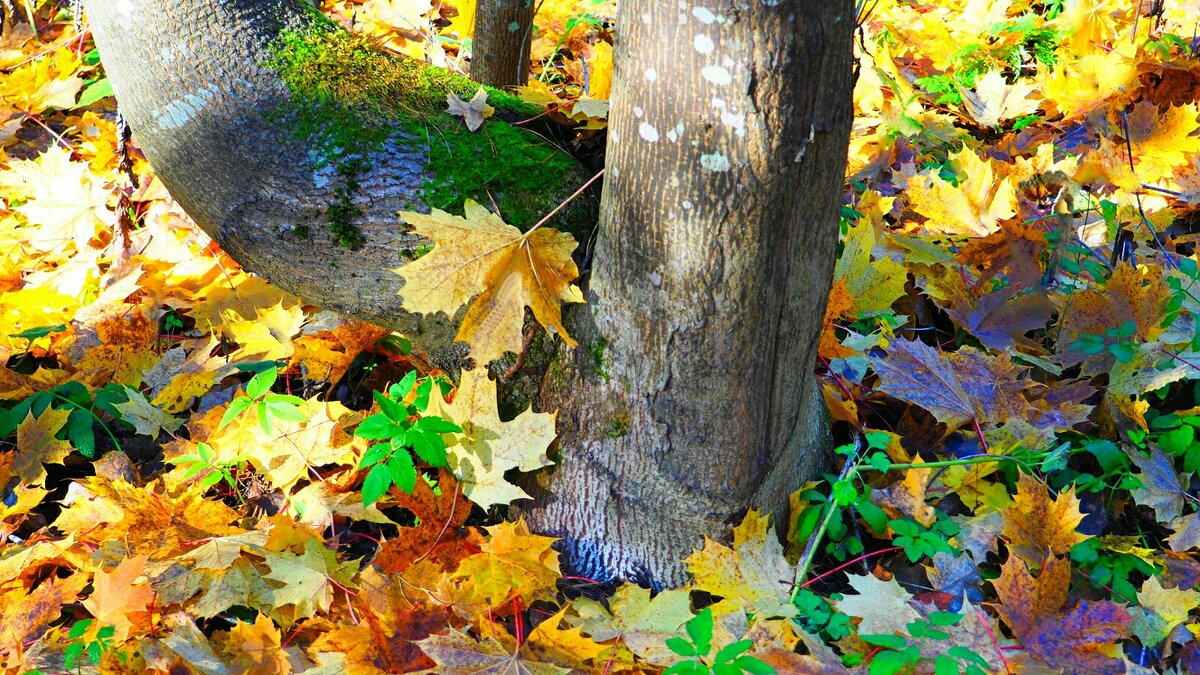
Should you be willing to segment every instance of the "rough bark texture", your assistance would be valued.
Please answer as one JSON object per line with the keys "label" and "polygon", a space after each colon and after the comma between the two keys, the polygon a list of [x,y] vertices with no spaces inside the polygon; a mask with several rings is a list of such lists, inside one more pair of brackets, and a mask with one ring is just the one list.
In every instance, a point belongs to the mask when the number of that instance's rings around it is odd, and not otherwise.
{"label": "rough bark texture", "polygon": [[770,510],[782,526],[789,492],[825,466],[827,425],[811,373],[835,256],[846,147],[851,121],[853,4],[848,0],[780,0],[776,2],[623,0],[618,17],[614,92],[596,270],[590,284],[591,313],[570,329],[582,346],[548,375],[549,407],[558,407],[562,457],[526,516],[535,529],[563,537],[568,560],[577,571],[596,579],[625,578],[657,585],[677,585],[685,579],[682,561],[707,536],[722,538],[751,504]]}
{"label": "rough bark texture", "polygon": [[[247,268],[311,302],[406,332],[431,348],[448,344],[453,335],[453,322],[444,316],[432,318],[410,315],[401,308],[401,278],[390,270],[406,263],[405,253],[424,243],[408,233],[395,214],[400,209],[427,210],[435,181],[442,180],[435,206],[461,212],[461,198],[471,196],[482,203],[506,198],[503,182],[518,172],[526,182],[537,171],[511,169],[510,159],[544,143],[534,135],[490,119],[476,136],[465,136],[461,121],[443,113],[447,88],[469,98],[478,84],[437,74],[436,81],[413,83],[430,100],[441,103],[417,120],[398,126],[390,142],[342,150],[366,162],[346,205],[364,241],[356,250],[334,245],[328,222],[331,207],[343,202],[345,156],[332,159],[315,151],[312,138],[297,138],[295,131],[311,101],[305,96],[330,98],[330,92],[294,92],[271,60],[278,55],[282,36],[311,30],[315,17],[309,0],[83,0],[88,19],[119,102],[139,144],[174,197],[206,232]],[[557,154],[536,194],[521,195],[530,213],[545,214],[584,180],[572,159]],[[472,175],[471,189],[453,195],[454,177],[434,175],[432,158],[438,151],[469,167],[497,167],[493,175]],[[408,62],[379,55],[372,68],[383,62],[418,70]],[[468,141],[477,152],[460,150],[446,139]],[[330,127],[345,127],[348,119],[330,119]]]}
{"label": "rough bark texture", "polygon": [[471,79],[496,87],[524,86],[528,81],[530,49],[535,8],[532,0],[480,0],[476,6],[475,25],[470,70]]}

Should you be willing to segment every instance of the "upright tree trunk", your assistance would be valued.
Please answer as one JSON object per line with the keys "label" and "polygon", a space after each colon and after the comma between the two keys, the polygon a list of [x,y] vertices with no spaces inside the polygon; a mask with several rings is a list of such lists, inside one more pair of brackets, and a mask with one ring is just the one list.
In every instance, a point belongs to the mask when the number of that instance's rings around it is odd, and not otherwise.
{"label": "upright tree trunk", "polygon": [[479,0],[476,6],[475,25],[470,70],[471,79],[494,87],[523,86],[528,82],[530,50],[535,9],[533,0]]}
{"label": "upright tree trunk", "polygon": [[707,536],[723,537],[750,505],[770,510],[782,525],[789,492],[825,466],[828,425],[811,374],[835,257],[846,148],[851,121],[853,5],[849,0],[721,1],[709,4],[624,0],[619,8],[614,88],[600,231],[586,327],[573,329],[582,346],[572,355],[574,367],[551,372],[549,407],[558,407],[562,456],[526,515],[534,529],[563,537],[572,567],[595,579],[626,578],[657,585],[676,585],[685,580],[682,559]]}

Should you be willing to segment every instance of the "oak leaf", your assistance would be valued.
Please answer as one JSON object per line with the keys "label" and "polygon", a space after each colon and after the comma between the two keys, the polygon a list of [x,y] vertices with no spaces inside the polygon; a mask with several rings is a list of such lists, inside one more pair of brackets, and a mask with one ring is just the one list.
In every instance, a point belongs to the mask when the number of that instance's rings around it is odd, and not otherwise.
{"label": "oak leaf", "polygon": [[477,361],[485,364],[509,351],[520,352],[523,343],[522,328],[526,305],[540,324],[562,336],[567,345],[576,346],[562,325],[560,302],[584,303],[582,293],[571,283],[579,274],[571,255],[577,244],[571,235],[546,228],[535,228],[524,234],[472,200],[465,201],[463,218],[435,209],[429,215],[406,211],[399,214],[417,233],[436,242],[432,252],[394,271],[406,280],[401,293],[408,310],[424,313],[445,312],[452,316],[463,304],[470,303],[455,339],[468,342]]}

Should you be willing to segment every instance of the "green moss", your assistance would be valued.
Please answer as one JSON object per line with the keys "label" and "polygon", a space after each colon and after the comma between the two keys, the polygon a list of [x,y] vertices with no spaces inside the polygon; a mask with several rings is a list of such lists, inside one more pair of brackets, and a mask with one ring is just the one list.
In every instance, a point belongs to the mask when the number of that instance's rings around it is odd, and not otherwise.
{"label": "green moss", "polygon": [[608,438],[619,438],[627,435],[631,427],[631,416],[628,410],[622,410],[613,414],[608,423],[604,431],[604,435]]}
{"label": "green moss", "polygon": [[[314,17],[305,28],[283,32],[267,65],[280,74],[291,95],[289,103],[274,113],[275,120],[291,129],[293,138],[307,142],[316,166],[335,165],[346,180],[326,217],[344,233],[334,235],[340,245],[357,245],[362,236],[352,224],[361,214],[350,210],[353,176],[370,168],[364,164],[359,171],[345,172],[346,163],[361,160],[390,141],[407,138],[429,150],[426,174],[431,176],[420,197],[428,206],[458,213],[465,198],[497,206],[508,223],[527,228],[551,210],[582,181],[582,172],[574,159],[537,136],[504,120],[529,119],[543,111],[504,91],[488,88],[488,103],[498,111],[476,132],[468,131],[465,124],[445,113],[447,92],[469,101],[480,85],[464,77],[405,58],[385,53],[367,38],[341,30],[323,18]],[[585,231],[593,225],[594,207],[586,203],[567,210],[555,224],[569,231]]]}
{"label": "green moss", "polygon": [[600,335],[596,339],[591,341],[587,344],[587,348],[592,357],[595,372],[605,381],[610,380],[610,375],[605,368],[605,352],[608,342],[606,336]]}

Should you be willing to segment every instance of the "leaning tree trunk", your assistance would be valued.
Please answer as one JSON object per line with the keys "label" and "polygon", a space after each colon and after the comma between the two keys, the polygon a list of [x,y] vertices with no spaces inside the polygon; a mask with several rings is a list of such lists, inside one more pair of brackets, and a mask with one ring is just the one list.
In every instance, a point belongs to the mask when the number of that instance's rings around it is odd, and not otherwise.
{"label": "leaning tree trunk", "polygon": [[[676,585],[685,580],[682,559],[707,536],[723,537],[750,505],[770,509],[779,525],[787,514],[787,494],[824,466],[828,444],[824,408],[813,384],[812,369],[835,257],[846,148],[851,119],[853,6],[850,0],[721,1],[706,5],[644,0],[623,0],[618,16],[615,81],[596,267],[591,283],[590,331],[580,328],[573,367],[551,372],[548,382],[555,390],[563,457],[526,516],[536,529],[563,537],[572,567],[595,579],[627,578],[657,585]],[[565,372],[590,373],[572,379]]]}
{"label": "leaning tree trunk", "polygon": [[480,0],[476,5],[470,74],[473,80],[496,87],[525,86],[528,81],[531,42],[535,8],[533,0]]}
{"label": "leaning tree trunk", "polygon": [[[500,120],[533,117],[541,111],[504,92],[492,91],[488,102],[499,110],[476,134],[445,112],[447,91],[468,101],[479,86],[467,79],[378,51],[365,39],[353,37],[328,22],[307,0],[84,0],[86,15],[123,112],[139,144],[174,198],[227,252],[247,268],[311,302],[406,332],[432,347],[449,343],[454,330],[448,317],[419,317],[402,310],[401,278],[390,270],[403,265],[424,242],[403,229],[395,212],[433,207],[460,211],[464,197],[500,207],[501,215],[514,225],[530,225],[586,180],[575,160],[533,134]],[[567,214],[566,226],[591,231],[595,210],[584,203]]]}

